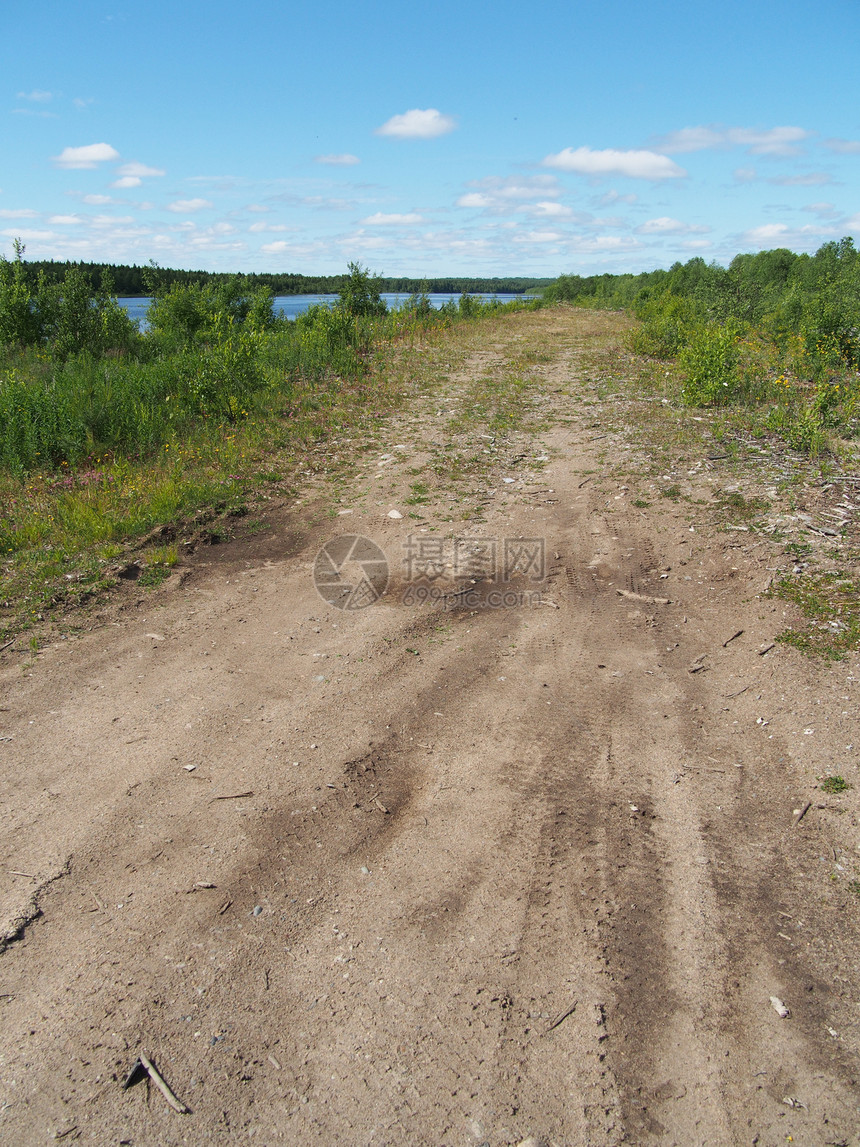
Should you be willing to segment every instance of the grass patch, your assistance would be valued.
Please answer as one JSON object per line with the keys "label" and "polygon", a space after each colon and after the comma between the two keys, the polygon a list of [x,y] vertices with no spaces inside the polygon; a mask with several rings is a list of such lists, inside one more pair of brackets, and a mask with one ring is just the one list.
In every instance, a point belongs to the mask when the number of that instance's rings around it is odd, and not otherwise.
{"label": "grass patch", "polygon": [[776,640],[809,654],[832,660],[840,660],[847,652],[860,647],[860,584],[857,579],[836,571],[785,576],[771,588],[768,595],[792,602],[800,611],[808,624],[801,628],[788,628],[777,635]]}
{"label": "grass patch", "polygon": [[819,788],[826,793],[832,795],[844,792],[853,787],[839,775],[832,775],[824,778]]}

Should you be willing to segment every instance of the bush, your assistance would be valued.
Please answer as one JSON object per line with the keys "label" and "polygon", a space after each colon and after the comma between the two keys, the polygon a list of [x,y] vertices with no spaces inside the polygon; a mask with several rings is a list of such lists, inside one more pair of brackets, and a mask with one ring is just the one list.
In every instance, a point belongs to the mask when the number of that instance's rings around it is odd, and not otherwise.
{"label": "bush", "polygon": [[689,405],[701,406],[722,405],[730,401],[739,383],[738,366],[739,360],[738,339],[732,328],[709,324],[696,329],[680,352],[679,363],[686,376],[682,391],[683,400]]}

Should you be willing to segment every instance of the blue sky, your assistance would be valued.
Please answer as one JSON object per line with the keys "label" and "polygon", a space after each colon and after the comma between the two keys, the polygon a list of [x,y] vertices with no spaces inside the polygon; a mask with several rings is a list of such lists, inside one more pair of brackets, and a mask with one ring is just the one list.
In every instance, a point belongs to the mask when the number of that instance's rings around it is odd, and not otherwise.
{"label": "blue sky", "polygon": [[339,273],[354,259],[385,275],[547,275],[650,269],[698,255],[726,263],[735,253],[784,246],[805,252],[849,233],[860,239],[860,103],[856,62],[860,17],[856,0],[698,3],[694,0],[578,0],[532,4],[508,0],[389,5],[331,0],[324,4],[210,0],[46,0],[6,7],[0,110],[4,142],[0,172],[0,251],[10,256],[13,237],[23,237],[28,257],[145,263],[197,269]]}

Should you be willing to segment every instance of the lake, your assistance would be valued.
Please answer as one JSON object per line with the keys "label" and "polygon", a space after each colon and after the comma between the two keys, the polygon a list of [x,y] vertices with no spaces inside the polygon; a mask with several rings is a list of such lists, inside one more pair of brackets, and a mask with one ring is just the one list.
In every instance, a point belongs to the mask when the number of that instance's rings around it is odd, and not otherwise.
{"label": "lake", "polygon": [[[276,296],[274,302],[275,313],[284,314],[289,319],[294,319],[314,305],[332,306],[339,296],[332,294],[306,294],[308,295]],[[142,329],[146,329],[146,316],[152,299],[148,297],[117,299],[133,320],[140,321]],[[412,297],[407,293],[382,293],[381,297],[391,309],[398,309]],[[440,309],[447,301],[458,301],[461,295],[452,293],[429,293],[428,297],[433,308]],[[501,294],[475,293],[472,297],[484,301],[497,298],[502,303],[510,302],[525,296],[512,294]]]}

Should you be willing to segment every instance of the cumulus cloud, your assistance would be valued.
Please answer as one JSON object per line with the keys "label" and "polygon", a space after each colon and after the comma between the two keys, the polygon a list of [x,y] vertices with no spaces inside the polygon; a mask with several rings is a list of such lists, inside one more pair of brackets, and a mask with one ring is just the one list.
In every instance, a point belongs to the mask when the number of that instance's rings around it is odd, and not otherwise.
{"label": "cumulus cloud", "polygon": [[838,154],[860,154],[860,141],[854,140],[846,140],[838,138],[830,138],[824,141],[824,146],[830,150]]}
{"label": "cumulus cloud", "polygon": [[248,229],[250,233],[265,233],[282,232],[288,230],[287,226],[283,224],[271,224],[264,221],[259,221],[250,225]]}
{"label": "cumulus cloud", "polygon": [[52,101],[53,95],[50,91],[39,89],[35,89],[28,93],[23,91],[17,93],[17,98],[20,99],[38,103],[46,103]]}
{"label": "cumulus cloud", "polygon": [[114,202],[113,198],[107,195],[99,194],[89,194],[82,197],[82,202],[91,206],[103,206]]}
{"label": "cumulus cloud", "polygon": [[393,213],[389,214],[378,212],[362,220],[362,224],[375,226],[380,225],[408,225],[420,223],[424,221],[424,217],[416,213],[407,213],[403,214]]}
{"label": "cumulus cloud", "polygon": [[392,117],[377,129],[375,134],[403,139],[426,139],[435,138],[452,132],[458,126],[452,117],[443,114],[435,108],[424,109],[413,109]]}
{"label": "cumulus cloud", "polygon": [[530,200],[549,200],[560,196],[561,189],[555,176],[539,175],[537,176],[489,177],[479,180],[470,181],[467,186],[476,189],[461,196],[456,202],[458,207],[474,208],[496,213],[504,211],[517,210],[523,202]]}
{"label": "cumulus cloud", "polygon": [[177,200],[169,204],[167,208],[170,211],[176,213],[190,213],[213,207],[214,206],[212,202],[203,198],[193,198],[184,200]]}
{"label": "cumulus cloud", "polygon": [[535,231],[522,232],[514,235],[514,242],[531,244],[554,243],[559,241],[564,238],[564,233],[556,231]]}
{"label": "cumulus cloud", "polygon": [[141,186],[143,178],[162,177],[167,173],[163,170],[135,161],[121,165],[118,169],[119,178],[111,183],[111,187],[117,189],[129,189]]}
{"label": "cumulus cloud", "polygon": [[783,186],[819,186],[829,184],[834,182],[832,177],[829,173],[821,172],[811,172],[790,176],[778,176],[769,178],[768,182],[772,184]]}
{"label": "cumulus cloud", "polygon": [[48,223],[55,225],[76,225],[82,223],[83,221],[82,217],[74,214],[69,214],[65,215],[54,215],[49,218]]}
{"label": "cumulus cloud", "polygon": [[816,202],[802,207],[801,210],[814,214],[820,218],[835,218],[839,214],[834,204],[827,202]]}
{"label": "cumulus cloud", "polygon": [[800,151],[798,144],[810,137],[811,133],[797,126],[780,126],[765,130],[739,127],[725,127],[718,125],[700,125],[679,130],[658,138],[655,144],[662,151],[672,154],[719,148],[742,146],[752,154],[765,155],[794,155]]}
{"label": "cumulus cloud", "polygon": [[599,202],[601,206],[610,205],[617,202],[620,203],[632,204],[636,202],[638,197],[634,193],[622,194],[613,189],[601,196]]}
{"label": "cumulus cloud", "polygon": [[586,176],[599,177],[618,175],[655,181],[670,178],[684,177],[687,173],[666,156],[649,150],[625,150],[609,149],[595,150],[588,147],[567,148],[558,153],[547,155],[541,165]]}
{"label": "cumulus cloud", "polygon": [[0,218],[7,219],[28,219],[37,217],[37,211],[30,209],[0,209]]}
{"label": "cumulus cloud", "polygon": [[314,161],[319,164],[337,166],[353,166],[360,163],[360,159],[355,155],[348,153],[340,154],[326,154],[316,156]]}
{"label": "cumulus cloud", "polygon": [[65,147],[59,156],[53,157],[54,163],[59,167],[65,169],[96,169],[99,163],[118,160],[121,156],[113,147],[105,143],[96,143],[79,147]]}
{"label": "cumulus cloud", "polygon": [[773,223],[759,226],[745,231],[740,240],[747,245],[765,248],[780,246],[794,247],[803,246],[815,246],[825,239],[838,236],[839,228],[824,226],[820,224],[806,224],[798,228],[793,228],[783,223]]}
{"label": "cumulus cloud", "polygon": [[676,235],[694,233],[705,233],[711,229],[706,226],[688,224],[676,219],[664,216],[648,220],[635,229],[638,234],[667,235]]}
{"label": "cumulus cloud", "polygon": [[564,218],[568,219],[573,217],[575,213],[571,208],[557,202],[551,201],[541,201],[534,204],[528,209],[530,214],[537,218],[555,218],[559,219]]}

